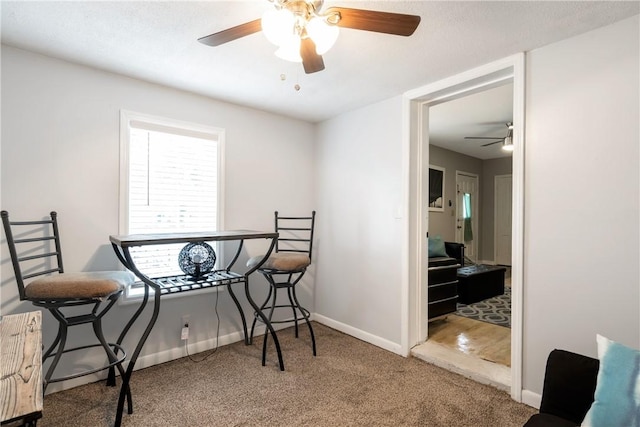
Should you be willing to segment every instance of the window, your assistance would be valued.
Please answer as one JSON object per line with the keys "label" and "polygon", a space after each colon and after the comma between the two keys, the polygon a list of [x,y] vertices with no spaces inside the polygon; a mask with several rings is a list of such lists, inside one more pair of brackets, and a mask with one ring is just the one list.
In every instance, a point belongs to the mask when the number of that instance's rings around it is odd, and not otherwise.
{"label": "window", "polygon": [[462,212],[463,220],[463,238],[464,242],[470,242],[473,240],[472,221],[472,208],[471,193],[462,193],[462,202],[463,214]]}
{"label": "window", "polygon": [[[215,231],[221,228],[222,197],[223,145],[224,130],[124,111],[121,114],[121,174],[120,201],[121,205],[120,234],[137,234],[200,231]],[[131,253],[139,269],[150,277],[158,277],[181,274],[177,259],[183,245],[159,245],[131,249]],[[137,292],[128,292],[132,297]]]}

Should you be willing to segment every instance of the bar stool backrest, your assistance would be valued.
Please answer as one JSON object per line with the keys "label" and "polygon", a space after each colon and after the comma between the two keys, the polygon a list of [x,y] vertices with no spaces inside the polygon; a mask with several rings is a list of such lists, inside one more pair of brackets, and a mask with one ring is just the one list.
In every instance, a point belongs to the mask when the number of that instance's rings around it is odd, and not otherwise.
{"label": "bar stool backrest", "polygon": [[292,216],[279,216],[278,211],[275,211],[275,231],[279,233],[275,249],[276,253],[288,252],[308,254],[311,260],[313,244],[315,217],[316,212],[313,210],[311,216],[296,217]]}
{"label": "bar stool backrest", "polygon": [[[0,214],[3,224],[19,292],[20,300],[25,300],[25,281],[32,278],[53,273],[63,273],[64,269],[57,220],[57,213],[53,210],[48,219],[29,221],[10,221],[8,212],[3,210]],[[16,249],[20,245],[20,250]]]}

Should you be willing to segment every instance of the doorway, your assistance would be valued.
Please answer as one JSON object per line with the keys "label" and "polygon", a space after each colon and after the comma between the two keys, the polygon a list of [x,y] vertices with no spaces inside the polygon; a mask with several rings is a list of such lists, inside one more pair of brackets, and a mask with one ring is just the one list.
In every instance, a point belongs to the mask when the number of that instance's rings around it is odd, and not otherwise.
{"label": "doorway", "polygon": [[[494,175],[511,173],[512,165],[511,153],[503,147],[503,140],[508,134],[513,117],[513,83],[507,80],[501,85],[431,106],[424,106],[428,109],[429,169],[436,163],[443,170],[447,202],[443,212],[429,209],[428,236],[440,236],[464,245],[464,259],[457,262],[467,268],[462,275],[467,274],[474,264],[481,265],[484,272],[472,279],[458,276],[459,284],[447,285],[458,290],[452,293],[454,299],[443,313],[439,299],[440,292],[430,292],[429,297],[428,314],[429,318],[426,341],[412,349],[412,354],[416,357],[441,366],[455,360],[455,366],[468,375],[503,389],[509,385],[511,360],[510,302],[509,271],[502,267],[492,273],[486,269],[495,264],[494,253]],[[428,291],[444,286],[430,280],[436,277],[429,259]],[[429,189],[434,184],[430,173]]]}
{"label": "doorway", "polygon": [[466,172],[456,171],[456,242],[465,244],[465,256],[475,263],[478,259],[478,242],[479,194],[479,179],[478,175]]}
{"label": "doorway", "polygon": [[422,167],[429,164],[428,107],[510,82],[514,84],[513,107],[513,207],[512,230],[512,266],[511,273],[512,295],[511,364],[510,388],[512,399],[521,402],[522,390],[522,254],[524,249],[523,238],[523,192],[524,154],[523,150],[524,110],[524,54],[518,54],[424,87],[405,93],[403,101],[406,120],[404,167],[407,179],[407,190],[404,196],[409,210],[406,221],[406,236],[407,250],[404,254],[408,271],[403,280],[403,324],[402,351],[408,355],[412,347],[426,339],[428,331],[427,313],[427,274],[428,254],[424,243],[429,227],[428,198],[423,197],[423,189],[428,182]]}
{"label": "doorway", "polygon": [[494,259],[496,264],[500,265],[511,266],[512,236],[512,174],[498,175],[494,177],[494,210],[495,214],[494,221]]}

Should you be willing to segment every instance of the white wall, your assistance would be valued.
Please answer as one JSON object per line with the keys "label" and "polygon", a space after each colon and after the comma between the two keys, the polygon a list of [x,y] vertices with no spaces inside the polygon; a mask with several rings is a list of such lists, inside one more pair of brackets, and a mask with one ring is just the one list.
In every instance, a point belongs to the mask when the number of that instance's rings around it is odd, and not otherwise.
{"label": "white wall", "polygon": [[639,75],[639,21],[636,17],[533,51],[527,55],[525,203],[524,356],[524,388],[537,393],[541,392],[546,357],[553,348],[560,348],[596,357],[595,334],[599,333],[637,349],[640,343],[639,226]]}
{"label": "white wall", "polygon": [[[222,102],[27,52],[2,45],[2,165],[1,188],[2,206],[14,219],[39,219],[53,210],[58,210],[66,271],[120,268],[109,243],[109,235],[118,234],[119,130],[119,110],[123,109],[226,129],[225,229],[273,229],[273,210],[296,214],[306,214],[314,208],[314,172],[313,145],[315,126],[308,123]],[[183,314],[191,314],[191,343],[204,342],[207,346],[215,336],[214,294],[210,293],[202,297],[188,296],[164,301],[159,319],[142,353],[141,365],[152,363],[183,355],[183,344],[179,339],[180,319]],[[1,314],[33,310],[31,303],[19,302],[4,236],[1,247],[2,259]],[[227,341],[240,339],[241,324],[239,316],[227,292],[220,292],[221,334]],[[117,306],[105,320],[107,334],[113,335],[136,306]],[[312,274],[298,295],[313,312]],[[50,343],[55,333],[55,320],[47,313],[44,318],[45,345]],[[243,269],[245,258],[266,249],[266,242],[253,242],[240,260]],[[124,345],[130,349],[142,330],[138,327],[132,330]],[[253,312],[244,297],[242,289],[237,289],[249,315]],[[263,278],[254,281],[254,286],[267,286]],[[81,331],[78,341],[90,331]]]}
{"label": "white wall", "polygon": [[[639,232],[639,76],[638,16],[634,18],[528,53],[526,108],[524,333],[523,388],[529,397],[541,393],[546,356],[555,347],[596,356],[595,333],[600,333],[638,349],[640,337]],[[399,348],[401,329],[399,320],[402,230],[393,213],[404,187],[400,171],[401,106],[396,98],[351,112],[320,124],[317,142],[317,203],[322,212],[321,246],[317,269],[316,312],[344,331],[392,350]]]}
{"label": "white wall", "polygon": [[331,326],[391,350],[399,352],[401,318],[400,313],[401,244],[402,230],[398,211],[400,207],[402,178],[401,173],[401,97],[396,97],[340,116],[320,124],[317,136],[316,164],[317,172],[316,192],[319,224],[315,298],[317,318]]}

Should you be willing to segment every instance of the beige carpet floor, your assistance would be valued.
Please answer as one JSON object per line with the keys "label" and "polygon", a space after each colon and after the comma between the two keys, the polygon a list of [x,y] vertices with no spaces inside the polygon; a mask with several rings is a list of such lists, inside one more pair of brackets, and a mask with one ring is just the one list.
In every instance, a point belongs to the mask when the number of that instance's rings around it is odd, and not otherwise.
{"label": "beige carpet floor", "polygon": [[[134,372],[132,379],[134,414],[124,414],[123,426],[416,426],[496,427],[522,426],[536,410],[513,401],[508,394],[413,358],[404,358],[314,322],[318,349],[317,357],[312,356],[308,329],[302,327],[300,339],[293,338],[293,329],[282,330],[279,334],[284,355],[286,371],[279,371],[273,345],[269,349],[267,366],[261,366],[261,336],[250,346],[238,343],[222,347],[203,362],[196,363],[187,357]],[[109,426],[114,424],[118,388],[110,388],[99,382],[45,396],[43,419],[37,424],[42,427],[57,426]],[[194,359],[202,359],[208,352],[194,355]]]}

